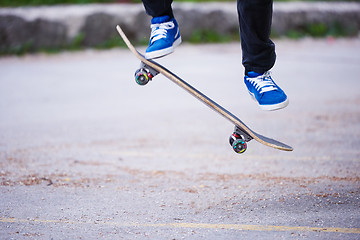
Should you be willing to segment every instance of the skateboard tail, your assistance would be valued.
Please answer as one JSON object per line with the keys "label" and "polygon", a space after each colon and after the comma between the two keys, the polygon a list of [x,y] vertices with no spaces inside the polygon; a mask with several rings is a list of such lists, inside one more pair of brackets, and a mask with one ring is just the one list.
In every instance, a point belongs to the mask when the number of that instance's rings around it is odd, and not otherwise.
{"label": "skateboard tail", "polygon": [[116,28],[118,32],[131,52],[134,52],[132,53],[139,55],[137,56],[139,59],[140,55],[140,54],[131,43],[123,31],[120,27],[121,26],[117,25]]}

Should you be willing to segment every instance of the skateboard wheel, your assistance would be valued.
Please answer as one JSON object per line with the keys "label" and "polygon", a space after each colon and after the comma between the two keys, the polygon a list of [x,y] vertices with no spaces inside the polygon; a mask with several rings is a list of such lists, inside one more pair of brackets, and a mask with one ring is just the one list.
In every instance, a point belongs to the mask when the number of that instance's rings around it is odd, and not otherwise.
{"label": "skateboard wheel", "polygon": [[241,154],[239,153],[244,153],[246,151],[247,147],[247,145],[245,141],[241,139],[237,139],[239,140],[235,140],[232,145],[233,149],[235,152]]}
{"label": "skateboard wheel", "polygon": [[145,85],[150,81],[152,77],[150,73],[145,69],[138,69],[135,73],[135,80],[137,84],[141,85]]}
{"label": "skateboard wheel", "polygon": [[230,136],[229,141],[229,142],[235,152],[240,154],[245,152],[247,148],[247,145],[245,139],[241,136],[235,133],[234,133]]}

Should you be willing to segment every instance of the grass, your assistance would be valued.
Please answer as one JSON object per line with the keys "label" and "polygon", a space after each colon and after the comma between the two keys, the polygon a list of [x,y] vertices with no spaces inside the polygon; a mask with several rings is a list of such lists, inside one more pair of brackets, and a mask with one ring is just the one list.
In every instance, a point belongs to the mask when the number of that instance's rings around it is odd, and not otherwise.
{"label": "grass", "polygon": [[67,4],[80,4],[99,3],[107,3],[118,2],[114,0],[1,0],[0,3],[0,7],[8,7],[27,6],[31,6],[48,5]]}
{"label": "grass", "polygon": [[[0,0],[0,7],[6,7],[29,6],[50,5],[65,4],[79,4],[102,3],[141,3],[141,0]],[[237,0],[176,0],[179,2],[230,2],[234,2]],[[299,1],[297,0],[276,0],[275,1],[288,2],[295,1]],[[360,2],[360,0],[341,0],[344,1]],[[333,2],[338,0],[321,0],[324,1]],[[315,1],[317,0],[302,0],[305,1],[309,1],[307,2]]]}
{"label": "grass", "polygon": [[218,32],[211,30],[206,29],[202,30],[194,30],[192,34],[187,41],[191,43],[197,44],[202,43],[220,43],[234,41],[238,41],[239,39],[239,34],[233,35],[227,34],[229,35],[219,34]]}
{"label": "grass", "polygon": [[[292,39],[299,39],[305,37],[322,38],[329,37],[333,37],[337,38],[342,37],[353,37],[357,36],[358,32],[356,26],[354,26],[348,25],[344,26],[338,22],[334,22],[328,25],[327,25],[323,23],[316,23],[310,24],[298,29],[292,29],[287,32],[284,36],[289,38]],[[275,38],[282,37],[277,34],[273,32],[272,34],[272,38]]]}
{"label": "grass", "polygon": [[[28,42],[22,45],[14,47],[6,47],[4,48],[0,47],[0,56],[9,55],[13,55],[22,56],[26,54],[33,53],[38,53],[40,52],[50,54],[54,54],[58,53],[62,51],[80,51],[86,49],[86,48],[82,43],[84,36],[81,34],[75,37],[72,43],[65,45],[57,47],[53,47],[49,48],[50,47],[35,48],[32,42]],[[99,44],[92,47],[92,48],[97,49],[109,49],[117,47],[121,47],[125,48],[126,46],[124,42],[120,38],[116,36]],[[144,45],[143,43],[140,45]]]}

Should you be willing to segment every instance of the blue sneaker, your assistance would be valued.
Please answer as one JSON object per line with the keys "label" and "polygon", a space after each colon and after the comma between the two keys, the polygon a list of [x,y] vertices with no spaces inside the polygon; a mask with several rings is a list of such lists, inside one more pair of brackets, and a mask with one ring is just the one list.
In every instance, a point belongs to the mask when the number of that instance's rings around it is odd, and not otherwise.
{"label": "blue sneaker", "polygon": [[146,59],[150,59],[162,57],[169,54],[173,52],[175,47],[181,43],[181,38],[179,29],[178,24],[174,18],[170,19],[170,16],[163,16],[159,17],[156,17],[151,20],[151,34],[149,46],[146,50],[145,57]]}
{"label": "blue sneaker", "polygon": [[287,106],[289,102],[287,97],[283,90],[274,82],[270,75],[270,71],[263,73],[262,75],[254,72],[250,72],[244,77],[244,81],[248,89],[250,94],[253,98],[259,105],[262,110],[277,110],[283,108]]}

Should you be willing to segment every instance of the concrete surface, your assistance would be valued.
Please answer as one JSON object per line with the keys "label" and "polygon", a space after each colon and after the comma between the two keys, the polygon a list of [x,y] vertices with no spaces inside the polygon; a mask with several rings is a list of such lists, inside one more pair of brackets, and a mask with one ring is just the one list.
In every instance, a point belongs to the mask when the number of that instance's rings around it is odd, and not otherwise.
{"label": "concrete surface", "polygon": [[181,45],[174,54],[160,60],[164,65],[235,114],[257,132],[282,141],[294,147],[294,152],[282,152],[251,141],[246,152],[240,156],[234,153],[227,142],[233,126],[197,100],[162,76],[157,77],[148,85],[140,87],[133,81],[133,74],[139,63],[127,49],[65,53],[54,55],[30,55],[23,57],[7,57],[0,60],[0,239],[9,239],[356,239],[360,238],[359,190],[360,184],[360,100],[359,87],[360,39],[320,40],[304,39],[300,41],[277,40],[278,61],[273,70],[273,77],[291,98],[287,109],[275,112],[264,112],[259,110],[246,91],[242,82],[241,50],[238,43],[219,45]]}

